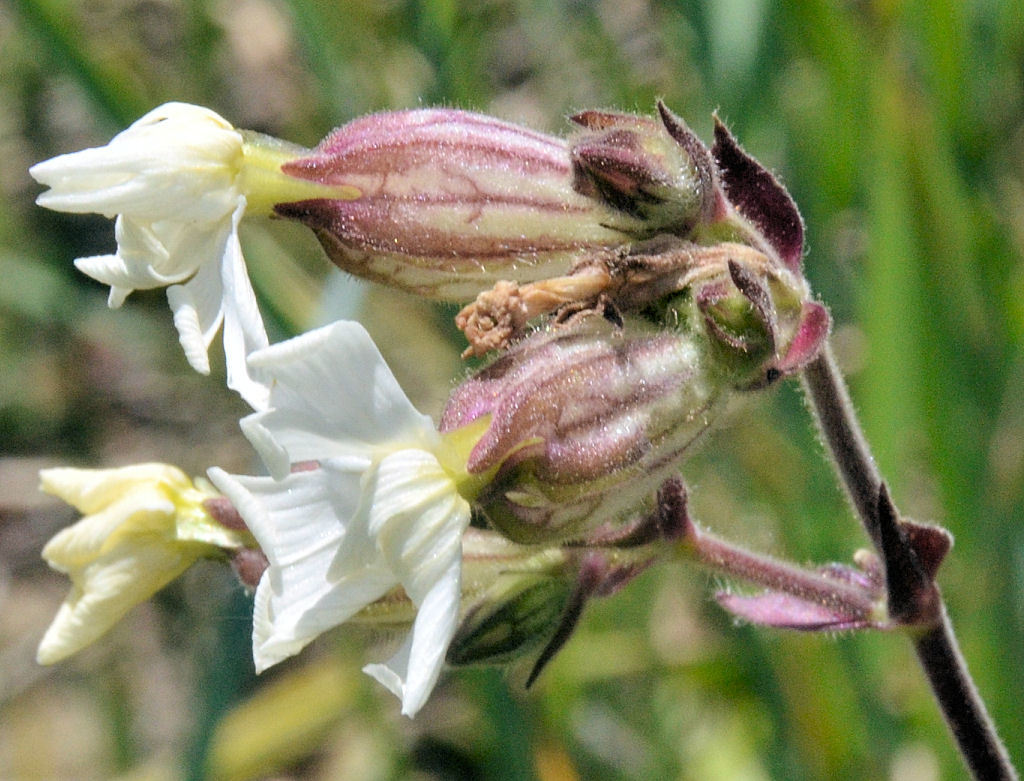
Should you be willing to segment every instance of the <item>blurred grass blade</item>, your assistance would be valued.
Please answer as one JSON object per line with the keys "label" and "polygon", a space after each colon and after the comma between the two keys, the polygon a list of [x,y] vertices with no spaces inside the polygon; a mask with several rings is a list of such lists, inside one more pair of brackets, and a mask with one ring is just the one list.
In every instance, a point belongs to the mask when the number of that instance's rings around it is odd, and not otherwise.
{"label": "blurred grass blade", "polygon": [[14,4],[26,24],[41,41],[40,51],[49,52],[53,65],[71,74],[87,95],[96,113],[101,116],[114,128],[119,129],[129,124],[144,113],[149,106],[144,97],[133,91],[123,75],[107,65],[89,49],[89,43],[75,17],[77,6],[56,0],[15,0]]}

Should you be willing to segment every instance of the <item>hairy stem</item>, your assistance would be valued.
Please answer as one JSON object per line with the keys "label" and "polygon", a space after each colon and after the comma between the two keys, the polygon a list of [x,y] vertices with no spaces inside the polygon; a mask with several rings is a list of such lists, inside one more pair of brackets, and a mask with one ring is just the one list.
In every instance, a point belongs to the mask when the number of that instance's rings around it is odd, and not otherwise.
{"label": "hairy stem", "polygon": [[942,609],[941,623],[914,638],[915,649],[938,702],[968,766],[977,779],[1009,780],[1017,778],[1017,774],[968,672],[945,609]]}
{"label": "hairy stem", "polygon": [[680,552],[712,571],[751,583],[771,591],[782,592],[834,610],[852,620],[869,622],[875,611],[876,603],[867,590],[814,571],[801,568],[790,563],[768,556],[751,552],[705,531],[692,528],[686,539],[681,544]]}
{"label": "hairy stem", "polygon": [[[917,655],[948,725],[967,765],[976,779],[1018,779],[1017,774],[974,685],[959,649],[943,603],[938,600],[935,621],[913,635]],[[886,499],[883,481],[858,422],[845,384],[827,342],[820,355],[803,370],[804,387],[840,478],[860,519],[887,567],[893,559],[893,535],[885,535],[879,512],[880,496]],[[917,561],[917,554],[905,535],[897,535],[894,542],[905,549],[895,552],[907,560]],[[897,595],[906,603],[914,601],[914,595]],[[934,583],[927,583],[932,593],[938,598],[938,590]],[[894,599],[890,582],[890,603]]]}
{"label": "hairy stem", "polygon": [[827,340],[819,356],[804,369],[802,377],[805,390],[825,441],[833,455],[833,462],[843,485],[876,548],[882,550],[881,531],[877,520],[876,509],[882,479],[858,422],[846,387]]}

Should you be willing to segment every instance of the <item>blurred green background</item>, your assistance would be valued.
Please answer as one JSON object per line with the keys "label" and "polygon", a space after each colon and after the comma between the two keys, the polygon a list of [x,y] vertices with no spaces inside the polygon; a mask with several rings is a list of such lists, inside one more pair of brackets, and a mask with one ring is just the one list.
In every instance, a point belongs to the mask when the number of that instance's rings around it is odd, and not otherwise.
{"label": "blurred green background", "polygon": [[[34,649],[68,585],[38,558],[44,540],[75,516],[35,490],[37,469],[60,464],[107,466],[160,459],[200,475],[211,464],[242,472],[257,468],[236,423],[245,408],[220,382],[191,374],[177,345],[163,292],[135,293],[119,312],[105,309],[105,289],[74,271],[73,258],[113,250],[113,227],[103,218],[50,213],[34,206],[30,163],[102,142],[161,101],[182,100],[210,106],[235,124],[311,145],[338,124],[371,110],[440,104],[481,110],[550,131],[564,131],[568,112],[593,106],[648,112],[661,96],[707,140],[716,109],[749,151],[780,174],[803,210],[808,230],[807,275],[835,316],[835,343],[878,460],[904,513],[948,526],[957,544],[939,577],[968,662],[1015,759],[1024,763],[1024,579],[1024,21],[1020,0],[793,0],[487,0],[480,2],[213,0],[8,0],[0,9],[0,399],[0,778],[571,779],[953,779],[964,773],[905,639],[887,634],[832,637],[776,633],[736,626],[708,597],[722,582],[676,564],[654,568],[617,596],[592,604],[573,640],[528,693],[523,670],[451,673],[415,721],[400,717],[396,700],[359,672],[378,640],[340,629],[258,680],[251,674],[247,598],[224,568],[205,563],[134,612],[101,643],[54,669],[35,666]],[[803,561],[847,560],[865,541],[834,481],[794,382],[748,401],[684,469],[702,523],[760,549]],[[461,368],[450,311],[358,283],[331,269],[305,229],[268,221],[246,226],[242,240],[274,339],[334,317],[361,315],[420,408],[435,415]]]}

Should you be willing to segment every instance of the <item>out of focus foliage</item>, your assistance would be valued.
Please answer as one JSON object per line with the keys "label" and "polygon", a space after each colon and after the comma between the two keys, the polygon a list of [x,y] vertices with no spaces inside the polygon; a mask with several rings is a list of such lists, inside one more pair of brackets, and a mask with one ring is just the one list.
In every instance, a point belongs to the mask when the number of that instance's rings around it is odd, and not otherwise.
{"label": "out of focus foliage", "polygon": [[[1015,759],[1024,762],[1024,664],[1024,261],[1024,6],[1017,0],[833,0],[497,0],[461,4],[451,0],[239,0],[14,0],[0,7],[0,358],[0,776],[7,778],[213,778],[718,779],[931,779],[960,777],[960,764],[906,642],[898,636],[807,637],[736,627],[706,596],[722,584],[678,566],[656,567],[616,597],[592,605],[577,635],[528,693],[521,672],[471,671],[450,675],[415,722],[400,717],[396,700],[357,671],[379,639],[335,631],[295,660],[256,680],[248,653],[248,600],[225,569],[203,564],[131,616],[99,645],[55,668],[37,668],[33,651],[67,585],[37,558],[45,539],[71,518],[66,509],[35,493],[36,469],[59,464],[106,466],[161,459],[198,475],[213,463],[238,472],[256,468],[235,423],[245,409],[222,385],[190,373],[177,346],[162,292],[133,295],[119,312],[106,311],[104,290],[73,270],[72,258],[113,249],[112,227],[105,219],[48,213],[34,206],[30,163],[102,142],[160,101],[181,100],[207,105],[237,124],[312,145],[331,128],[370,110],[441,104],[481,110],[553,132],[566,128],[565,114],[589,106],[649,111],[659,95],[707,139],[715,109],[750,151],[780,174],[801,207],[808,226],[807,274],[834,314],[836,345],[882,469],[907,514],[945,524],[957,539],[940,579],[972,670]],[[846,507],[792,382],[739,408],[685,472],[701,522],[758,548],[806,561],[847,560],[865,541]],[[461,368],[450,312],[355,282],[332,270],[304,229],[267,221],[242,236],[261,302],[277,339],[328,318],[360,313],[419,407],[434,414]]]}

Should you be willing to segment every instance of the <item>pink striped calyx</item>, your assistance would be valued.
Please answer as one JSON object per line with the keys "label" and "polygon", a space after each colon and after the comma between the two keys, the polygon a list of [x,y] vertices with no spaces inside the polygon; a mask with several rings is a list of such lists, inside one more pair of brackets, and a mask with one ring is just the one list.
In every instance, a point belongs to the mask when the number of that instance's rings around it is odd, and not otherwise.
{"label": "pink striped calyx", "polygon": [[281,169],[287,175],[327,185],[355,187],[361,195],[350,200],[319,198],[276,204],[276,214],[301,221],[312,228],[334,264],[351,273],[429,297],[453,300],[469,299],[499,280],[527,281],[563,274],[582,258],[623,246],[645,228],[641,220],[577,190],[567,141],[480,114],[451,109],[428,109],[379,113],[355,120],[334,131],[307,156],[286,162]]}
{"label": "pink striped calyx", "polygon": [[[828,333],[829,315],[823,306],[811,300],[804,279],[749,246],[724,244],[705,250],[684,245],[649,256],[634,256],[622,287],[602,294],[600,303],[551,320],[544,329],[525,333],[505,347],[494,361],[460,384],[450,396],[440,422],[442,433],[476,430],[464,472],[483,478],[471,501],[489,523],[515,542],[533,544],[578,539],[600,525],[619,526],[651,502],[661,484],[675,473],[733,394],[761,389],[802,368],[817,355]],[[638,311],[636,307],[649,291],[657,294]],[[638,273],[633,290],[629,274]]]}

